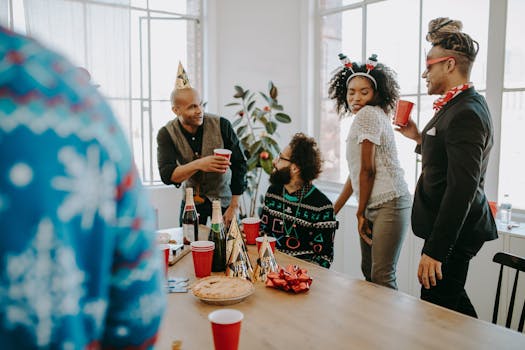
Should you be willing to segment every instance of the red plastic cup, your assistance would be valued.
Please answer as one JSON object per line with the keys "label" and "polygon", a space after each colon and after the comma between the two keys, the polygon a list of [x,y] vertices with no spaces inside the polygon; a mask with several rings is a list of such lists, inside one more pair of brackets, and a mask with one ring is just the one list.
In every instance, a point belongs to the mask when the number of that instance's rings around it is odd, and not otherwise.
{"label": "red plastic cup", "polygon": [[411,111],[414,105],[414,103],[406,100],[399,100],[397,103],[394,121],[394,124],[398,126],[407,126]]}
{"label": "red plastic cup", "polygon": [[243,228],[244,233],[246,237],[246,243],[251,245],[256,244],[256,239],[259,235],[260,223],[260,219],[255,217],[248,217],[250,218],[245,218],[242,220]]}
{"label": "red plastic cup", "polygon": [[234,309],[220,309],[209,313],[208,318],[211,323],[215,350],[236,350],[238,349],[240,334],[241,322],[243,318],[243,313]]}
{"label": "red plastic cup", "polygon": [[169,261],[169,252],[170,248],[169,244],[160,244],[159,247],[161,251],[164,262],[165,270],[165,275],[166,277],[168,273]]}
{"label": "red plastic cup", "polygon": [[496,218],[497,212],[497,203],[494,201],[489,201],[489,204],[491,212],[494,218]]}
{"label": "red plastic cup", "polygon": [[[275,252],[276,238],[274,237],[267,237],[267,239],[273,252]],[[264,240],[264,236],[260,236],[256,238],[257,250],[259,251],[261,247]]]}
{"label": "red plastic cup", "polygon": [[221,156],[226,158],[229,160],[230,160],[232,152],[231,150],[225,149],[221,149],[217,148],[219,149],[214,149],[214,155],[219,156]]}
{"label": "red plastic cup", "polygon": [[195,241],[190,244],[193,260],[195,276],[199,278],[210,276],[211,274],[214,246],[215,246],[214,242],[208,241]]}

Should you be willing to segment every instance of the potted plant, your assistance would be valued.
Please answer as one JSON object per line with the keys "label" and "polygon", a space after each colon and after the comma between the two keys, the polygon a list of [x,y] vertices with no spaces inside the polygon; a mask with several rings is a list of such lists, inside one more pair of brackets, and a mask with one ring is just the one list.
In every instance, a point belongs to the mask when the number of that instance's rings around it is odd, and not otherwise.
{"label": "potted plant", "polygon": [[[272,161],[280,154],[280,148],[275,138],[279,123],[290,123],[291,119],[288,114],[283,112],[283,106],[278,103],[278,88],[270,81],[268,85],[268,92],[252,92],[236,84],[234,98],[238,101],[227,104],[226,106],[237,106],[237,110],[232,124],[245,151],[248,169],[247,176],[247,192],[249,202],[247,206],[244,196],[240,207],[240,217],[254,216],[258,205],[263,201],[263,196],[258,194],[259,186],[263,172],[270,174],[273,168]],[[262,100],[262,109],[260,106]]]}

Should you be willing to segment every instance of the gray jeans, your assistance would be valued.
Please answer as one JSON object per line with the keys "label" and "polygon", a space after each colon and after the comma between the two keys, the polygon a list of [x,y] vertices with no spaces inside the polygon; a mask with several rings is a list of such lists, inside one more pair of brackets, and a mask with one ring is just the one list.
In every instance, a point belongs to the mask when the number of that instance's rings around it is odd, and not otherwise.
{"label": "gray jeans", "polygon": [[409,224],[412,200],[410,195],[406,195],[392,200],[385,203],[378,208],[366,209],[365,216],[370,222],[372,226],[372,246],[370,246],[362,239],[360,239],[361,251],[362,256],[361,267],[362,272],[366,280],[381,285],[391,288],[397,289],[396,276],[396,267],[402,246]]}

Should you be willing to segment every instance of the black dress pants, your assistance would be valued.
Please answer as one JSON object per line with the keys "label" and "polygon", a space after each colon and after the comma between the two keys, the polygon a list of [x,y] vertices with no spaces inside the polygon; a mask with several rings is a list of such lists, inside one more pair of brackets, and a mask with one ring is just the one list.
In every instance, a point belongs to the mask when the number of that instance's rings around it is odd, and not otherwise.
{"label": "black dress pants", "polygon": [[421,290],[421,299],[430,302],[475,318],[478,317],[474,307],[471,302],[466,292],[465,287],[470,260],[477,252],[470,252],[460,249],[455,249],[451,254],[445,263],[442,264],[442,268],[443,280],[437,280],[436,286],[425,289],[422,285]]}

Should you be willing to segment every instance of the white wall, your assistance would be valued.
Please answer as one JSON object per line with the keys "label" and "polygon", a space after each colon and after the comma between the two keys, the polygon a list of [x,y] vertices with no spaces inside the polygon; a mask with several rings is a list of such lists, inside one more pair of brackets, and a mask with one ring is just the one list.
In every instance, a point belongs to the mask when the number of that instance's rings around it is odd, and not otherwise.
{"label": "white wall", "polygon": [[239,85],[254,91],[267,91],[268,80],[272,80],[279,90],[279,101],[292,119],[292,123],[283,127],[282,123],[278,128],[281,145],[286,145],[294,132],[303,130],[306,120],[301,115],[302,78],[301,74],[301,24],[306,22],[301,14],[303,1],[299,0],[220,0],[218,1],[207,1],[207,11],[206,16],[209,24],[206,31],[209,47],[205,59],[209,72],[205,94],[208,101],[208,110],[228,117],[233,115],[236,109],[223,106],[233,101],[234,85]]}

